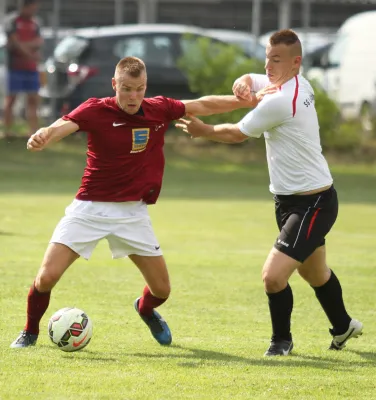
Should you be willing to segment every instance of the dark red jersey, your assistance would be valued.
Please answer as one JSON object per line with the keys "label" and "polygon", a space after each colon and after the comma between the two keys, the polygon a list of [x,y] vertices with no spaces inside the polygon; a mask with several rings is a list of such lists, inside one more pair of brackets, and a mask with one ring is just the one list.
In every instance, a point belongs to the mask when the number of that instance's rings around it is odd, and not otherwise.
{"label": "dark red jersey", "polygon": [[[38,22],[32,18],[30,19],[24,18],[17,14],[11,14],[5,22],[5,30],[8,37],[13,34],[16,34],[16,37],[19,42],[24,43],[30,42],[40,37],[40,28]],[[37,62],[26,56],[18,50],[8,46],[8,66],[10,70],[25,71],[37,71]],[[36,45],[35,52],[39,52],[39,46]]]}
{"label": "dark red jersey", "polygon": [[185,112],[185,105],[180,101],[160,96],[152,98],[145,98],[138,113],[134,115],[127,114],[117,106],[115,97],[98,99],[91,98],[63,118],[79,125],[80,129],[87,132],[88,140],[87,162],[79,191],[75,197],[80,200],[111,202],[121,202],[142,200],[149,204],[154,204],[157,200],[161,189],[165,162],[163,150],[164,142],[164,135],[171,121],[181,118]]}

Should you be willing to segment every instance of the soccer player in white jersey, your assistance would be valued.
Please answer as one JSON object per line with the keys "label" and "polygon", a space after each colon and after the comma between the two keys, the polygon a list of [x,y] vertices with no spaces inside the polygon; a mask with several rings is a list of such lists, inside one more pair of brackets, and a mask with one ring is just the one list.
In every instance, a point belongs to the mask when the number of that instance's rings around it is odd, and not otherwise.
{"label": "soccer player in white jersey", "polygon": [[262,276],[266,293],[268,297],[273,332],[270,345],[265,356],[288,355],[293,347],[290,322],[293,305],[293,295],[288,280],[295,270],[312,286],[319,301],[333,327],[330,331],[332,338],[330,349],[341,350],[349,338],[358,337],[362,332],[362,323],[350,317],[343,302],[341,285],[333,271],[329,269],[326,263],[326,253],[325,238],[336,220],[338,211],[337,193],[333,186],[333,180],[320,146],[319,126],[315,105],[314,92],[309,82],[299,74],[302,57],[301,43],[296,33],[291,30],[283,30],[271,35],[266,51],[265,75],[251,74],[243,76],[236,80],[233,87],[234,94],[240,98],[249,98],[250,94],[272,84],[278,89],[275,93],[266,95],[262,101],[237,124],[207,125],[195,117],[180,120],[177,126],[194,137],[204,137],[215,142],[232,143],[241,142],[251,137],[259,138],[263,134],[265,139],[270,180],[270,191],[274,194],[276,218],[280,233],[263,266]]}

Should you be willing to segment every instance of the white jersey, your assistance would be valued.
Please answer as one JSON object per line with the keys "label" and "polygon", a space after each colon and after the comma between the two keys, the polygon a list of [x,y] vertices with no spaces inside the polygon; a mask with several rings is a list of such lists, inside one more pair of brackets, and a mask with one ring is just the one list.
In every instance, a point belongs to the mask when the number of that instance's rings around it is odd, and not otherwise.
{"label": "white jersey", "polygon": [[[317,189],[332,184],[333,180],[327,163],[322,153],[320,141],[318,117],[315,108],[314,92],[308,81],[298,74],[283,85],[278,92],[265,96],[255,109],[246,115],[238,124],[239,129],[246,135],[252,137],[260,137],[263,133],[266,143],[267,159],[270,178],[270,191],[275,194],[288,195]],[[251,74],[253,85],[252,90],[256,92],[271,84],[267,76],[258,74]]]}

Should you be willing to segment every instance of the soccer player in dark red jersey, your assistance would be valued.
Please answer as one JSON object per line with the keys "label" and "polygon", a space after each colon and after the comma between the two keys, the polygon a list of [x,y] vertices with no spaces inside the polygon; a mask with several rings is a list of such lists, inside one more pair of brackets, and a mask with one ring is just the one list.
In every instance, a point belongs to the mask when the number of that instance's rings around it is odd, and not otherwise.
{"label": "soccer player in dark red jersey", "polygon": [[113,258],[129,257],[141,272],[146,282],[143,294],[134,304],[136,310],[147,325],[155,339],[162,345],[170,345],[172,338],[168,325],[154,309],[166,301],[170,293],[170,284],[168,272],[159,243],[154,234],[146,205],[156,203],[161,189],[164,167],[164,135],[171,121],[179,119],[186,114],[207,115],[226,112],[243,107],[255,107],[265,92],[261,92],[248,101],[232,96],[207,96],[194,100],[180,101],[164,97],[144,98],[147,85],[146,67],[142,60],[127,56],[118,63],[112,83],[116,96],[106,98],[91,98],[77,108],[48,127],[40,129],[28,139],[27,150],[37,151],[79,130],[86,131],[88,136],[87,162],[81,185],[72,203],[67,207],[65,215],[55,229],[38,273],[29,292],[27,302],[27,320],[24,330],[10,346],[17,349],[36,344],[39,332],[39,323],[49,304],[51,291],[68,267],[81,256],[88,260],[99,240],[107,238]]}
{"label": "soccer player in dark red jersey", "polygon": [[37,111],[39,100],[38,92],[40,85],[38,66],[41,56],[40,52],[43,41],[40,32],[40,27],[35,17],[37,13],[39,5],[39,0],[23,0],[20,12],[15,13],[6,18],[4,25],[4,29],[7,36],[7,92],[4,109],[4,128],[5,136],[9,138],[11,128],[13,121],[13,109],[17,96],[21,93],[26,93],[26,101],[27,115],[30,131],[30,135],[38,129],[38,122]]}

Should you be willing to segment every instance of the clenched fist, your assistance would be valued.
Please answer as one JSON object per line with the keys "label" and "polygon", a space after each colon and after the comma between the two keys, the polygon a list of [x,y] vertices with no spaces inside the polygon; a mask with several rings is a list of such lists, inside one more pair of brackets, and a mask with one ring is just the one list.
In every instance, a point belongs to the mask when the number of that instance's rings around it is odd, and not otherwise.
{"label": "clenched fist", "polygon": [[32,151],[39,151],[43,150],[46,146],[48,142],[48,135],[45,128],[41,128],[28,139],[27,146],[27,150]]}

